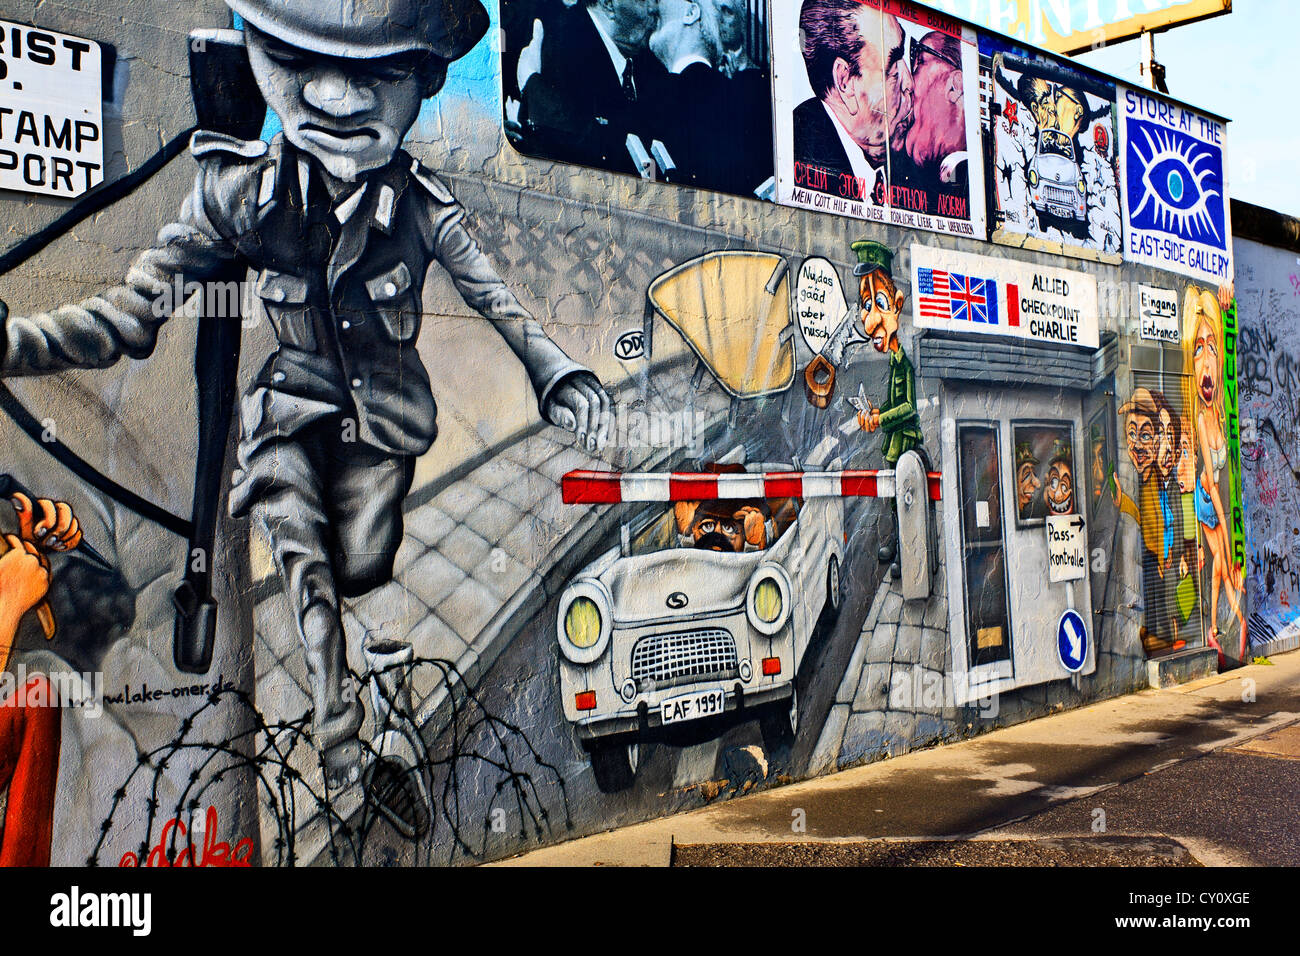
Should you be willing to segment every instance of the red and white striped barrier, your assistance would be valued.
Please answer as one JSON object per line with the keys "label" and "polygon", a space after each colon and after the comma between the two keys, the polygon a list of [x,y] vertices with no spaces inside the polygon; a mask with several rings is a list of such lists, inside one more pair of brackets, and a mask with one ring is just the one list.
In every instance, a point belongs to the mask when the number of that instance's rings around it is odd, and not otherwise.
{"label": "red and white striped barrier", "polygon": [[[568,504],[613,504],[631,502],[664,502],[767,498],[864,497],[895,498],[895,472],[891,470],[849,470],[829,472],[709,473],[628,473],[575,470],[562,477],[562,501]],[[937,501],[941,498],[940,472],[929,472],[927,482],[930,500]]]}

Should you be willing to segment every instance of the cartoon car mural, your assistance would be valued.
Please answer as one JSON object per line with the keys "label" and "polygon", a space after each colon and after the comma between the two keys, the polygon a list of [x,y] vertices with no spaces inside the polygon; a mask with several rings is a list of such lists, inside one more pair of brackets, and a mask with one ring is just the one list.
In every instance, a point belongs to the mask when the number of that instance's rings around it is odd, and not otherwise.
{"label": "cartoon car mural", "polygon": [[[750,479],[769,516],[765,547],[709,548],[709,538],[680,533],[675,504],[633,506],[619,543],[582,569],[564,589],[557,610],[561,694],[565,713],[589,755],[598,787],[606,792],[626,788],[635,776],[640,742],[652,733],[693,721],[715,718],[721,723],[758,715],[767,733],[793,734],[798,723],[795,677],[823,611],[836,615],[842,603],[841,569],[845,547],[843,498],[836,496],[763,495],[763,491],[797,490],[813,473],[798,472],[789,463],[756,466],[725,479]],[[667,476],[623,475],[621,482],[662,480],[667,492]],[[718,486],[718,474],[694,476]],[[582,481],[584,473],[572,473],[564,482]],[[673,474],[678,485],[693,476]],[[566,501],[584,500],[567,493]]]}
{"label": "cartoon car mural", "polygon": [[1060,130],[1044,129],[1039,133],[1036,153],[1030,164],[1028,179],[1031,190],[1031,202],[1040,218],[1040,227],[1045,228],[1043,220],[1046,215],[1083,222],[1087,219],[1086,187],[1075,155],[1074,146],[1069,136]]}

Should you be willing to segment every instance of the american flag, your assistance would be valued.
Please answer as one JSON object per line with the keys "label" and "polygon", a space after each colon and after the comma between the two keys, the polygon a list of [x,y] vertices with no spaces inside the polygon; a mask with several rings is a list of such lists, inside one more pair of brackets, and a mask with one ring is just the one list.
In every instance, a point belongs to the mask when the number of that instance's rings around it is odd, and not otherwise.
{"label": "american flag", "polygon": [[947,272],[928,268],[919,268],[918,273],[918,304],[919,312],[922,317],[949,320],[952,316]]}
{"label": "american flag", "polygon": [[997,285],[995,280],[976,277],[921,267],[918,271],[918,306],[920,317],[950,321],[969,321],[998,325]]}

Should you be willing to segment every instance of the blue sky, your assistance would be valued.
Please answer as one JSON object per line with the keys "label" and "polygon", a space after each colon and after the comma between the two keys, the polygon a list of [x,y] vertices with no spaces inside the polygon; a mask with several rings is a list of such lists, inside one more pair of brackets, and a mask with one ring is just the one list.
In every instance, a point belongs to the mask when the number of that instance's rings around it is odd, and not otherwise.
{"label": "blue sky", "polygon": [[[1165,65],[1170,96],[1229,118],[1228,173],[1230,196],[1300,218],[1300,135],[1297,131],[1297,93],[1300,89],[1300,5],[1292,0],[1233,0],[1233,13],[1177,28],[1155,36],[1156,59]],[[1135,40],[1079,55],[1078,61],[1138,84],[1142,45]]]}

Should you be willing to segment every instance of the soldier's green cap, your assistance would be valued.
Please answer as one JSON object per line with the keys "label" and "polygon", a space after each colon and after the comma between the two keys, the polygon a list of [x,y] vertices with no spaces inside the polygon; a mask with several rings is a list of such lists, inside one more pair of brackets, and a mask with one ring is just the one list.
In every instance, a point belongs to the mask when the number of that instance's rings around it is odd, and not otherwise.
{"label": "soldier's green cap", "polygon": [[1022,465],[1027,463],[1036,465],[1040,462],[1033,452],[1030,443],[1026,442],[1020,442],[1016,448],[1016,467],[1018,468]]}
{"label": "soldier's green cap", "polygon": [[892,267],[893,251],[883,244],[874,240],[861,239],[851,243],[851,248],[856,254],[859,260],[854,269],[854,276],[863,276],[879,270],[892,278]]}
{"label": "soldier's green cap", "polygon": [[1063,462],[1068,464],[1072,464],[1072,449],[1070,443],[1057,440],[1054,444],[1050,463]]}

